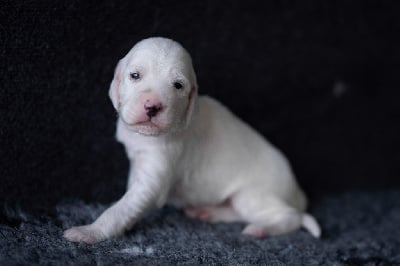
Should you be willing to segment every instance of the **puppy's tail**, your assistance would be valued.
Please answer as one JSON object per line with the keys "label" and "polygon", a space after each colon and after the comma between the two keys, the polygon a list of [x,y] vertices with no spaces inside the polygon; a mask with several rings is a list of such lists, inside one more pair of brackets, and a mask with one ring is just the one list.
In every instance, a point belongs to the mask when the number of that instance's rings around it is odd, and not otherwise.
{"label": "puppy's tail", "polygon": [[316,238],[320,238],[321,234],[321,229],[318,223],[314,217],[309,214],[305,213],[304,212],[302,219],[302,225],[306,230],[310,232],[310,234],[314,236]]}

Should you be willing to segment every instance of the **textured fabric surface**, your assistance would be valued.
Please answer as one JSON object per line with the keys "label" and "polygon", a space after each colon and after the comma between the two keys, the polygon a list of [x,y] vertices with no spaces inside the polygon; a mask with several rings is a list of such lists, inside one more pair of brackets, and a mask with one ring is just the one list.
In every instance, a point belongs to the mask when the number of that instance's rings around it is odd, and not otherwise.
{"label": "textured fabric surface", "polygon": [[400,190],[375,192],[351,192],[327,196],[317,201],[312,211],[322,225],[323,237],[319,240],[315,239],[303,230],[286,235],[262,239],[256,239],[240,235],[243,224],[208,224],[186,218],[183,214],[170,207],[166,207],[150,214],[123,237],[91,245],[71,243],[62,238],[62,229],[73,225],[91,222],[107,206],[95,204],[86,204],[80,201],[68,202],[58,205],[52,214],[40,218],[29,215],[29,210],[7,210],[8,217],[15,225],[0,225],[0,265],[28,264],[79,265],[85,264],[110,265],[138,264],[155,265],[196,265],[200,264],[213,265],[318,265],[400,265]]}

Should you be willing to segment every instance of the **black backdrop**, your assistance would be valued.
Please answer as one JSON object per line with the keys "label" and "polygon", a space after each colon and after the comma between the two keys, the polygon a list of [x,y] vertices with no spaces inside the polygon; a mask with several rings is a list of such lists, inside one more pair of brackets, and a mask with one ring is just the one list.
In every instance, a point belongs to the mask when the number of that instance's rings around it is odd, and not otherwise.
{"label": "black backdrop", "polygon": [[108,89],[116,62],[140,39],[152,36],[170,37],[182,43],[192,55],[199,82],[201,94],[208,94],[223,102],[239,116],[261,132],[287,154],[302,185],[308,193],[314,196],[354,189],[373,189],[400,186],[399,118],[400,28],[398,6],[388,1],[346,1],[342,4],[323,1],[300,1],[296,4],[286,1],[209,1],[81,1],[1,1],[0,6],[0,180],[0,202],[47,206],[68,198],[79,198],[89,201],[109,202],[117,199],[124,191],[128,166],[123,149],[114,139],[116,115],[108,98]]}

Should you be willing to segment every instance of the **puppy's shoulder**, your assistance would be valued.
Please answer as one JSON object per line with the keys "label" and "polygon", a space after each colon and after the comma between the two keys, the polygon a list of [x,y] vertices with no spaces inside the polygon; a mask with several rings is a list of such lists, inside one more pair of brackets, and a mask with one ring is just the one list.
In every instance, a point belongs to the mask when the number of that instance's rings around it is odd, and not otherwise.
{"label": "puppy's shoulder", "polygon": [[217,100],[207,95],[201,95],[200,97],[199,95],[198,101],[199,107],[204,110],[206,110],[210,112],[217,112],[221,111],[225,112],[229,111],[227,107]]}
{"label": "puppy's shoulder", "polygon": [[194,123],[203,130],[206,128],[211,131],[216,130],[223,130],[223,128],[229,128],[241,126],[242,123],[240,121],[227,107],[217,100],[208,96],[204,95],[199,97],[197,103],[198,104],[197,108],[196,117],[194,118],[195,122]]}

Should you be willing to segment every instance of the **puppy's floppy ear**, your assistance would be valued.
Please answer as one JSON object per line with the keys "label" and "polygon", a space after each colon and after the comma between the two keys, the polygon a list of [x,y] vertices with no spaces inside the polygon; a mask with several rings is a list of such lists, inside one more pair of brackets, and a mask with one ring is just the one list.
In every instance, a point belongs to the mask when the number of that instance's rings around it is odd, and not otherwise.
{"label": "puppy's floppy ear", "polygon": [[188,126],[189,122],[190,123],[192,115],[195,105],[196,99],[197,101],[197,96],[198,86],[196,82],[194,82],[194,83],[191,87],[191,89],[188,98],[188,104],[186,112],[185,122],[185,126]]}
{"label": "puppy's floppy ear", "polygon": [[123,59],[121,59],[118,63],[115,70],[113,79],[110,86],[109,91],[109,96],[115,109],[118,110],[119,108],[119,97],[120,99],[119,92],[119,88],[121,81],[122,77]]}

